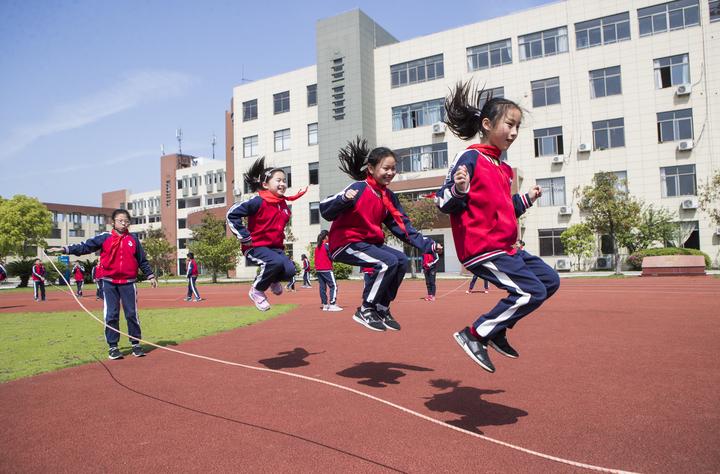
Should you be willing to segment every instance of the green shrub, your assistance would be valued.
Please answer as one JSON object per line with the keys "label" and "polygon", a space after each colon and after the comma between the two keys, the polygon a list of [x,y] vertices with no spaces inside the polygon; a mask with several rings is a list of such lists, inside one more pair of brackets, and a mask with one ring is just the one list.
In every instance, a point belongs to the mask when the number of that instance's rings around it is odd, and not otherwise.
{"label": "green shrub", "polygon": [[28,282],[32,273],[32,268],[34,264],[34,260],[19,260],[11,262],[6,265],[8,276],[13,277],[20,277],[20,282],[19,287],[28,287]]}
{"label": "green shrub", "polygon": [[333,265],[333,269],[334,275],[337,280],[348,279],[352,272],[352,266],[344,263],[334,262]]}
{"label": "green shrub", "polygon": [[663,248],[654,248],[641,250],[630,255],[627,259],[628,264],[635,270],[641,270],[644,257],[649,256],[683,255],[698,255],[704,257],[705,267],[709,269],[711,264],[711,260],[709,256],[700,250],[683,248],[667,247]]}

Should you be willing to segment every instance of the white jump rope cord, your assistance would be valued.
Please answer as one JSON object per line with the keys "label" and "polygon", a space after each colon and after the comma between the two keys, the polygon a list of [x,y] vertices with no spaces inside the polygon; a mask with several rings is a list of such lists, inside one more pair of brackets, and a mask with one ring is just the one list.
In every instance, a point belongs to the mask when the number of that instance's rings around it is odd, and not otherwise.
{"label": "white jump rope cord", "polygon": [[[137,339],[141,342],[150,346],[179,354],[222,364],[258,371],[284,375],[322,384],[356,394],[373,400],[443,427],[499,445],[548,460],[594,471],[611,473],[634,474],[630,472],[607,468],[578,462],[549,455],[518,446],[463,429],[385,400],[358,390],[327,381],[299,374],[266,368],[247,365],[183,351],[169,347],[161,346],[149,341]],[[102,325],[116,332],[121,335],[129,338],[129,335],[117,329],[109,327],[106,323],[98,318],[84,306],[72,291],[70,293],[81,308],[90,316]],[[53,261],[42,251],[45,257],[55,269],[59,272]],[[68,282],[64,282],[69,286]]]}

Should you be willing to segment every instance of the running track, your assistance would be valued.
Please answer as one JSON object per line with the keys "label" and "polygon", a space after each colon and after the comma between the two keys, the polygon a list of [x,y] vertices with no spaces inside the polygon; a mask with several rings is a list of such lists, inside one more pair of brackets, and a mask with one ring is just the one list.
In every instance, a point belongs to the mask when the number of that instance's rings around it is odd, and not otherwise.
{"label": "running track", "polygon": [[[339,303],[349,307],[342,313],[322,313],[315,288],[272,299],[301,305],[293,312],[260,324],[174,346],[179,349],[225,360],[301,374],[356,389],[458,427],[537,452],[597,466],[640,472],[717,472],[720,468],[720,369],[720,278],[563,279],[559,294],[510,332],[510,339],[522,355],[515,361],[490,352],[499,371],[489,375],[468,359],[450,335],[492,305],[502,293],[465,295],[466,280],[439,280],[438,302],[422,302],[423,282],[405,281],[393,312],[404,328],[401,332],[375,333],[352,322],[350,308],[360,291],[360,282],[342,282]],[[219,364],[155,349],[146,358],[94,363],[0,385],[0,472],[113,472],[140,469],[145,471],[278,472],[577,472],[585,470],[505,447],[440,426],[356,394],[307,380]],[[47,304],[28,302],[29,293],[0,293],[0,312],[42,310],[80,310],[69,296],[51,291]],[[211,306],[246,304],[247,285],[200,286],[200,290]],[[139,307],[175,307],[196,304],[182,302],[183,288],[141,289]],[[99,315],[101,305],[86,297],[88,307]]]}

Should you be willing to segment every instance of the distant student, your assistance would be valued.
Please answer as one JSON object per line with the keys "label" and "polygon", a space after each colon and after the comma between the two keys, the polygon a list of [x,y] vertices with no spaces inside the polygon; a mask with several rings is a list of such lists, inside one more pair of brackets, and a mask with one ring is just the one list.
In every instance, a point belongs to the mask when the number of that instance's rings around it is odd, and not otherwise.
{"label": "distant student", "polygon": [[311,288],[310,279],[310,275],[311,269],[310,262],[306,254],[302,254],[301,259],[302,262],[303,282],[302,288]]}
{"label": "distant student", "polygon": [[2,284],[7,278],[7,271],[3,265],[3,263],[1,259],[0,261],[0,284]]}
{"label": "distant student", "polygon": [[91,279],[95,282],[96,286],[96,300],[103,299],[103,281],[98,272],[98,266],[97,264],[92,267],[91,274]]}
{"label": "distant student", "polygon": [[[291,213],[285,201],[294,201],[303,195],[307,188],[292,196],[285,196],[287,185],[285,172],[279,168],[265,168],[264,156],[255,161],[244,175],[244,179],[252,191],[258,191],[258,195],[248,200],[234,204],[228,211],[226,219],[230,229],[241,241],[243,254],[250,260],[259,265],[260,270],[249,291],[249,296],[258,310],[265,311],[271,309],[265,291],[269,288],[275,296],[283,293],[282,281],[290,281],[295,273],[295,265],[284,252],[285,227],[289,220]],[[247,218],[247,225],[242,221]]]}
{"label": "distant student", "polygon": [[468,83],[459,83],[445,102],[446,122],[450,130],[462,140],[474,140],[479,134],[481,143],[471,145],[456,156],[451,165],[444,184],[436,194],[436,203],[442,212],[449,214],[458,258],[465,268],[509,293],[493,308],[479,317],[469,326],[453,334],[456,342],[471,359],[489,372],[495,371],[487,350],[488,345],[506,357],[517,358],[519,354],[508,342],[507,330],[513,328],[518,321],[535,310],[558,290],[560,282],[557,273],[541,259],[515,247],[517,239],[517,219],[542,195],[542,189],[536,185],[524,194],[511,194],[511,186],[514,176],[512,168],[501,159],[502,152],[507,150],[517,137],[523,115],[520,106],[507,99],[494,97]]}
{"label": "distant student", "polygon": [[196,282],[198,277],[199,271],[198,266],[194,258],[194,254],[190,251],[187,255],[187,269],[186,276],[188,280],[188,284],[187,295],[184,301],[191,301],[194,297],[196,302],[202,301],[198,291]]}
{"label": "distant student", "polygon": [[[334,312],[341,311],[344,309],[336,304],[337,292],[337,286],[333,271],[333,265],[329,255],[328,230],[322,230],[317,237],[317,244],[314,255],[316,275],[317,276],[320,295],[323,311],[329,311]],[[326,286],[329,291],[329,299],[326,293]]]}
{"label": "distant student", "polygon": [[84,270],[82,266],[79,262],[75,262],[74,266],[72,267],[71,272],[75,281],[77,288],[76,294],[79,298],[83,296],[83,290],[82,290],[84,283]]}
{"label": "distant student", "polygon": [[435,301],[436,289],[436,276],[437,270],[436,266],[439,259],[439,253],[427,253],[423,255],[423,271],[425,279],[427,291],[426,301]]}
{"label": "distant student", "polygon": [[137,313],[137,297],[136,280],[139,267],[146,276],[154,289],[157,287],[157,281],[147,260],[142,246],[137,236],[129,233],[130,217],[128,211],[116,208],[111,217],[113,227],[111,231],[102,233],[82,243],[61,247],[48,248],[48,252],[70,254],[81,256],[100,251],[98,270],[100,276],[103,280],[104,311],[106,327],[105,335],[108,346],[110,359],[122,359],[123,355],[118,346],[120,338],[119,329],[119,315],[121,304],[126,318],[133,354],[136,358],[146,356],[138,340],[142,338],[140,322]]}
{"label": "distant student", "polygon": [[[468,294],[472,293],[475,285],[477,281],[480,277],[476,275],[473,275],[468,290],[466,290],[467,295]],[[484,289],[483,292],[488,294],[489,290],[489,281],[483,278]]]}
{"label": "distant student", "polygon": [[397,197],[388,187],[397,172],[397,157],[390,148],[380,147],[370,150],[366,141],[358,137],[339,152],[340,169],[356,181],[335,195],[320,202],[320,214],[327,220],[332,222],[329,235],[330,256],[333,260],[355,266],[364,267],[372,266],[375,270],[370,283],[364,290],[361,304],[353,316],[353,320],[373,331],[400,330],[401,326],[390,312],[390,305],[395,298],[405,275],[408,258],[404,253],[385,244],[383,224],[399,239],[427,253],[433,253],[443,247],[416,230],[403,210]]}
{"label": "distant student", "polygon": [[40,259],[36,259],[34,264],[32,268],[32,277],[34,288],[34,301],[46,301],[45,279],[46,281],[46,270]]}
{"label": "distant student", "polygon": [[296,285],[296,277],[294,273],[289,283],[287,284],[285,288],[289,291],[296,292],[295,283]]}

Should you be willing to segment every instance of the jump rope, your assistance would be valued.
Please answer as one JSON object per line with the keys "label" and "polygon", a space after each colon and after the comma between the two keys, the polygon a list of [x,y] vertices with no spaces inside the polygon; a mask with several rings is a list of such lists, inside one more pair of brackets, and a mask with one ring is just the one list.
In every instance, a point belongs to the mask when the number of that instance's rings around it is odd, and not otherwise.
{"label": "jump rope", "polygon": [[[411,415],[445,428],[498,445],[544,459],[568,465],[593,471],[620,474],[637,474],[630,471],[620,470],[587,464],[550,455],[528,449],[455,426],[375,396],[352,388],[327,381],[295,373],[243,364],[188,352],[161,345],[142,339],[137,340],[142,343],[163,350],[186,356],[217,363],[256,371],[282,375],[321,384],[355,394],[389,406],[407,414]],[[130,338],[129,334],[109,326],[87,309],[74,293],[68,281],[63,276],[62,279],[69,289],[69,293],[80,307],[92,318],[104,327],[116,332],[121,335]],[[62,274],[55,265],[53,261],[45,252],[41,250],[45,258],[62,277]],[[441,298],[450,294],[466,284],[464,282],[454,289],[439,296]]]}

